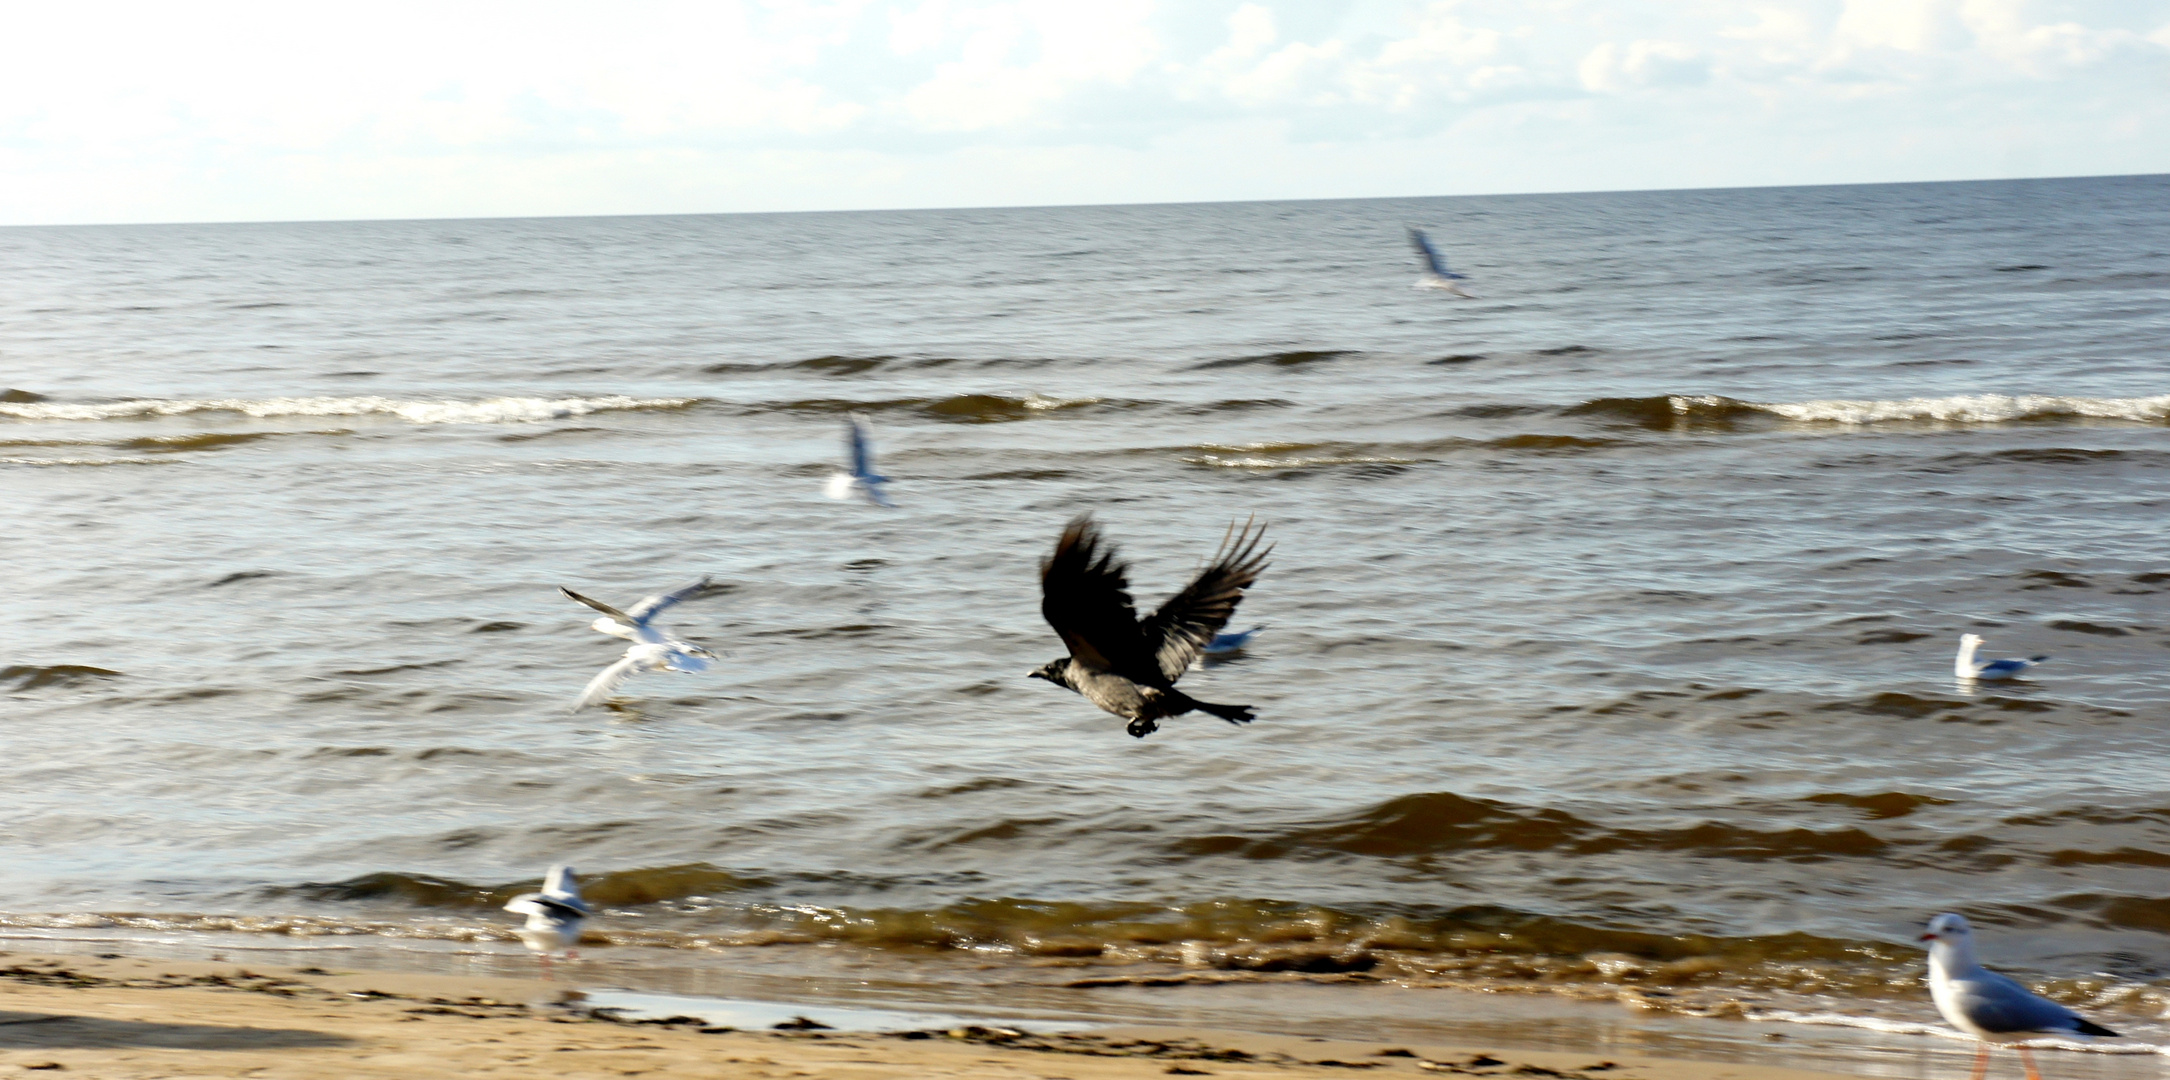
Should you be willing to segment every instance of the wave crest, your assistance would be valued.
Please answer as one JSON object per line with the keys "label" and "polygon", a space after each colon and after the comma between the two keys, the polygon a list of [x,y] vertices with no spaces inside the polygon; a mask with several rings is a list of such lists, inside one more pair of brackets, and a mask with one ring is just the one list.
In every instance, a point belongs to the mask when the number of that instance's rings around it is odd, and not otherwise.
{"label": "wave crest", "polygon": [[1762,417],[1802,423],[1861,426],[1889,423],[1943,423],[1976,424],[2066,420],[2106,420],[2145,423],[2170,423],[2170,395],[2127,398],[2096,398],[2042,395],[1965,395],[1895,399],[1833,399],[1796,402],[1755,402],[1713,395],[1668,395],[1594,399],[1561,409],[1562,415],[1595,417],[1654,430],[1730,430],[1745,420]]}
{"label": "wave crest", "polygon": [[406,400],[375,396],[349,397],[297,397],[258,399],[134,399],[97,403],[65,403],[43,402],[0,403],[0,416],[29,421],[91,421],[184,415],[203,412],[233,412],[253,417],[386,415],[418,424],[465,423],[470,424],[517,423],[550,420],[607,411],[683,409],[699,403],[695,398],[639,398],[615,395],[587,398],[500,397],[473,401],[445,400]]}

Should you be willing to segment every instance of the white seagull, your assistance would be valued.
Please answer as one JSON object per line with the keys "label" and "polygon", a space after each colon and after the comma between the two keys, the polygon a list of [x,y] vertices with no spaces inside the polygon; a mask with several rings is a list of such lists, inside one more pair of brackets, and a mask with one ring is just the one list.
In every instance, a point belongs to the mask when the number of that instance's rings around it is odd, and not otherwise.
{"label": "white seagull", "polygon": [[603,702],[637,670],[695,673],[707,670],[715,655],[707,649],[669,636],[653,624],[657,616],[677,603],[700,596],[710,589],[710,579],[705,577],[694,584],[671,592],[650,595],[624,611],[561,587],[560,591],[569,598],[604,614],[590,624],[593,630],[633,642],[621,658],[597,674],[586,686],[574,710]]}
{"label": "white seagull", "polygon": [[2049,659],[2046,654],[2027,658],[2011,658],[1977,662],[1974,655],[1985,639],[1971,633],[1962,635],[1955,663],[1955,675],[1960,679],[2002,680],[2012,678],[2024,671]]}
{"label": "white seagull", "polygon": [[1411,240],[1425,263],[1426,270],[1412,287],[1419,289],[1443,291],[1460,298],[1477,298],[1462,289],[1456,282],[1467,279],[1465,275],[1450,271],[1445,265],[1444,261],[1422,230],[1410,228],[1408,232]]}
{"label": "white seagull", "polygon": [[853,413],[847,420],[847,450],[850,464],[848,472],[842,471],[832,474],[825,490],[830,498],[842,500],[858,495],[874,505],[885,507],[895,507],[880,486],[891,479],[875,472],[874,457],[869,429],[865,417]]}
{"label": "white seagull", "polygon": [[573,868],[566,865],[554,865],[549,869],[542,892],[521,894],[504,905],[504,910],[528,917],[518,933],[526,947],[538,955],[546,979],[550,972],[550,955],[561,950],[569,961],[576,958],[582,924],[593,913],[581,897]]}
{"label": "white seagull", "polygon": [[[2015,980],[1983,968],[1976,960],[1969,922],[1956,913],[1935,915],[1920,940],[1929,942],[1929,983],[1937,1009],[1952,1026],[1980,1040],[1972,1080],[1980,1080],[1986,1072],[1991,1044],[2011,1044],[2039,1038],[2116,1037],[2118,1033],[2084,1019],[2068,1008],[2037,995]],[[2041,1080],[2026,1045],[2017,1046],[2029,1080]]]}

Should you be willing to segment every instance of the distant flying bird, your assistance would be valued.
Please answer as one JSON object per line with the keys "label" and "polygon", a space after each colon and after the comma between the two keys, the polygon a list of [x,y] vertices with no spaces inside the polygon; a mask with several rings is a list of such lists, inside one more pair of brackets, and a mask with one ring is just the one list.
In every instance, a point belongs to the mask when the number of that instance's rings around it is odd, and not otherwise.
{"label": "distant flying bird", "polygon": [[[1969,923],[1959,914],[1947,913],[1934,916],[1920,940],[1929,942],[1930,989],[1937,1009],[1951,1025],[1980,1040],[1973,1075],[1978,1080],[1986,1073],[1991,1044],[2010,1044],[2043,1037],[2117,1037],[2118,1033],[2084,1019],[2066,1007],[2036,995],[2020,983],[1981,967],[1975,956]],[[2029,1080],[2041,1080],[2027,1047],[2017,1046]]]}
{"label": "distant flying bird", "polygon": [[1962,635],[1955,663],[1955,675],[1961,679],[2001,680],[2011,678],[2049,659],[2048,655],[2040,655],[2029,658],[2011,658],[1982,662],[1975,659],[1976,651],[1985,641],[1980,636],[1970,633]]}
{"label": "distant flying bird", "polygon": [[1457,285],[1456,281],[1467,280],[1466,276],[1448,270],[1443,259],[1422,230],[1409,228],[1409,236],[1427,268],[1413,287],[1420,289],[1443,291],[1460,298],[1476,298]]}
{"label": "distant flying bird", "polygon": [[1193,660],[1189,666],[1189,670],[1203,670],[1205,657],[1221,657],[1242,651],[1251,639],[1266,627],[1262,625],[1241,632],[1216,634],[1213,639],[1201,651],[1201,656]]}
{"label": "distant flying bird", "polygon": [[711,580],[706,576],[694,584],[671,592],[650,595],[624,611],[561,587],[563,595],[604,614],[590,624],[593,630],[632,641],[622,657],[595,676],[584,690],[574,710],[603,702],[637,670],[695,673],[707,670],[715,655],[706,648],[670,637],[655,625],[656,616],[683,601],[696,598],[711,590]]}
{"label": "distant flying bird", "polygon": [[528,916],[518,934],[524,944],[538,956],[546,979],[550,972],[550,955],[561,950],[568,959],[576,959],[581,927],[592,911],[581,898],[573,867],[556,864],[549,869],[542,892],[521,894],[504,905],[504,910]]}
{"label": "distant flying bird", "polygon": [[878,506],[895,507],[880,486],[891,479],[876,472],[869,428],[864,417],[853,413],[848,419],[846,444],[850,470],[833,473],[826,487],[826,493],[831,499],[851,499],[855,494]]}
{"label": "distant flying bird", "polygon": [[1128,733],[1140,739],[1158,729],[1158,720],[1198,709],[1240,725],[1254,719],[1250,706],[1213,704],[1194,700],[1173,685],[1231,617],[1243,595],[1264,568],[1271,549],[1256,550],[1265,528],[1230,527],[1211,565],[1143,622],[1137,619],[1127,583],[1127,566],[1103,540],[1089,514],[1071,520],[1042,569],[1043,615],[1069,648],[1069,654],[1027,674],[1078,692],[1101,709],[1129,720]]}
{"label": "distant flying bird", "polygon": [[1266,627],[1260,625],[1245,631],[1228,633],[1218,633],[1201,651],[1207,655],[1220,655],[1234,652],[1245,648],[1250,640]]}

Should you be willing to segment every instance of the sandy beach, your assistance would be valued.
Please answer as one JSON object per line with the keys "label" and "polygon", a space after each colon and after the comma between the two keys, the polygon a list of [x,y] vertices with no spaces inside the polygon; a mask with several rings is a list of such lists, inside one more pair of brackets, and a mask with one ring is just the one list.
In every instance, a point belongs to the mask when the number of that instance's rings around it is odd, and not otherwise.
{"label": "sandy beach", "polygon": [[1509,1076],[1579,1080],[1801,1080],[1833,1074],[1779,1068],[1478,1047],[1396,1046],[1189,1029],[1124,1027],[1046,1035],[982,1025],[921,1032],[748,1031],[714,1028],[684,1017],[631,1022],[581,1008],[577,993],[535,981],[183,962],[115,956],[89,958],[0,953],[0,1069],[102,1078],[208,1077],[323,1078],[550,1074],[559,1077],[1020,1077],[1107,1080],[1163,1076],[1344,1077],[1358,1071],[1381,1075]]}

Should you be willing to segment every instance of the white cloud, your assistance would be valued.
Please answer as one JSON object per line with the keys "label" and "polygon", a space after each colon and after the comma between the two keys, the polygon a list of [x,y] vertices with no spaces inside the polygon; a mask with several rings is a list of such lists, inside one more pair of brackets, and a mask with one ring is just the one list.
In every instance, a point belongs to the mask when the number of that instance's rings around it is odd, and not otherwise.
{"label": "white cloud", "polygon": [[1608,42],[1598,45],[1584,57],[1578,68],[1581,84],[1590,91],[1616,93],[1639,89],[1694,86],[1707,82],[1710,74],[1710,61],[1693,47],[1680,42],[1645,40],[1636,41],[1624,47]]}
{"label": "white cloud", "polygon": [[[1333,9],[1291,0],[873,0],[653,0],[605,6],[585,0],[448,4],[398,0],[342,7],[219,0],[183,5],[90,1],[22,6],[0,44],[0,214],[13,221],[756,209],[820,206],[1362,194],[1405,174],[1387,190],[1428,191],[1910,178],[1993,174],[2019,150],[2054,172],[2170,170],[2170,0],[1384,0]],[[1648,153],[1649,169],[1589,173],[1574,163],[1582,152],[1609,163]],[[1449,190],[1429,167],[1400,172],[1390,161],[1432,162],[1444,155],[1461,162]]]}

